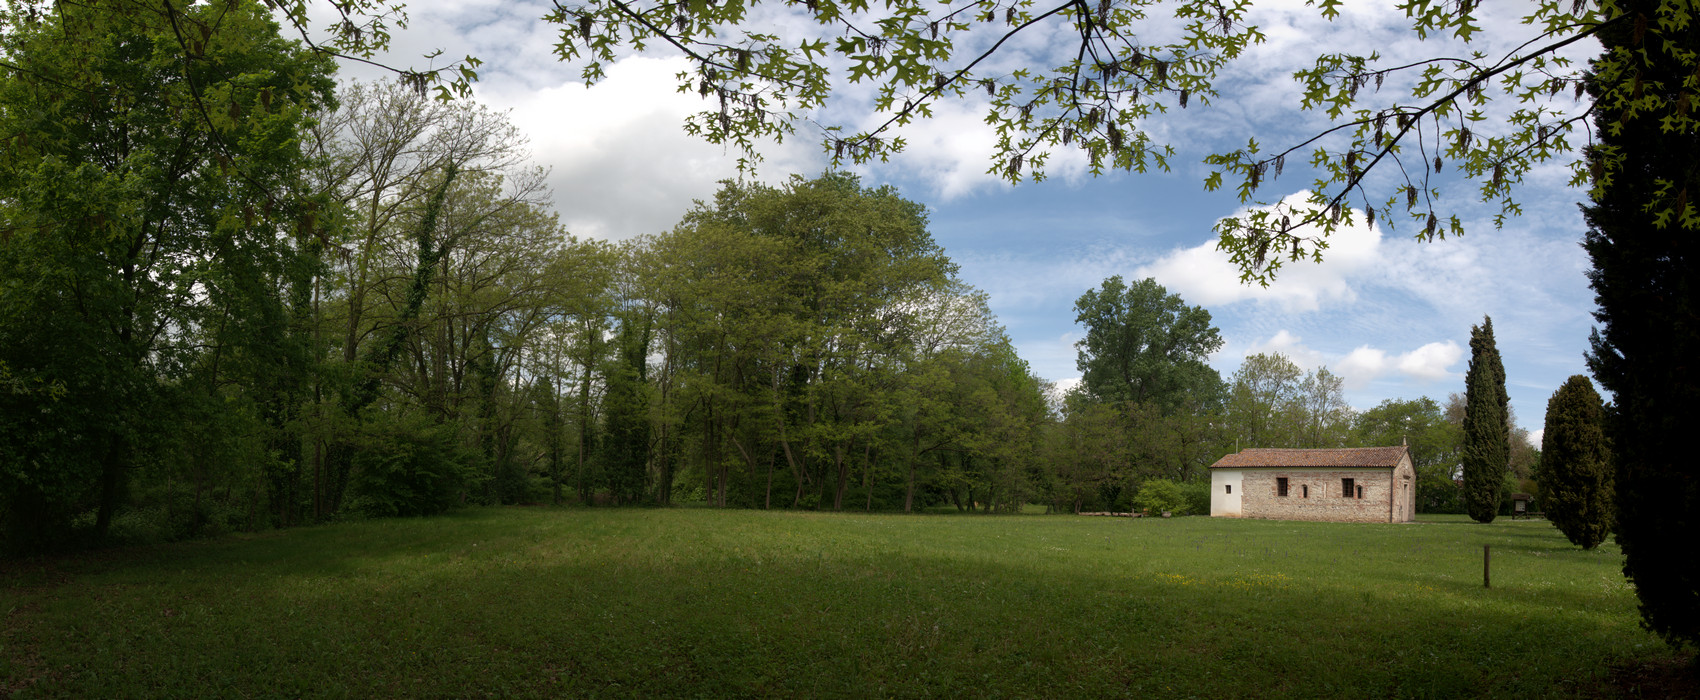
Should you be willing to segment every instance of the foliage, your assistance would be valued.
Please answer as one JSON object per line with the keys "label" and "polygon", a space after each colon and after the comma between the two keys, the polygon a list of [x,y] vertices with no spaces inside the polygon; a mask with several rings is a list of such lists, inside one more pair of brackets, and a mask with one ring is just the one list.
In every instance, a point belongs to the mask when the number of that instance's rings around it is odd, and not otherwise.
{"label": "foliage", "polygon": [[1344,447],[1349,441],[1354,412],[1345,401],[1343,379],[1322,366],[1305,373],[1289,358],[1279,353],[1258,353],[1246,357],[1230,381],[1224,412],[1228,431],[1243,447],[1274,447],[1331,448]]}
{"label": "foliage", "polygon": [[604,469],[611,494],[618,504],[641,503],[646,492],[648,472],[651,425],[646,380],[650,330],[646,319],[628,318],[622,322],[614,343],[616,349],[615,364],[606,374],[607,390],[604,398],[605,438],[601,445]]}
{"label": "foliage", "polygon": [[1279,353],[1268,354],[1258,353],[1245,357],[1230,382],[1229,397],[1226,404],[1226,418],[1231,431],[1241,442],[1240,448],[1296,446],[1298,438],[1297,417],[1303,375],[1301,369],[1287,357]]}
{"label": "foliage", "polygon": [[136,4],[115,1],[59,7],[47,14],[36,4],[12,3],[0,16],[0,130],[9,145],[0,165],[0,316],[0,362],[25,390],[0,396],[0,501],[11,522],[1,526],[14,547],[38,549],[64,540],[71,515],[94,509],[94,536],[102,536],[123,504],[131,477],[177,459],[161,452],[183,403],[217,395],[233,379],[256,387],[255,395],[231,399],[266,404],[300,380],[299,356],[289,349],[289,298],[303,269],[311,268],[322,229],[317,204],[302,185],[299,136],[310,122],[309,114],[331,100],[330,62],[282,40],[264,8],[245,2]]}
{"label": "foliage", "polygon": [[1206,478],[1177,484],[1187,504],[1184,512],[1193,515],[1210,515],[1210,483]]}
{"label": "foliage", "polygon": [[[1700,482],[1695,477],[1689,437],[1700,422],[1700,378],[1693,358],[1700,356],[1696,303],[1700,298],[1700,240],[1693,199],[1700,190],[1700,177],[1693,165],[1700,157],[1700,138],[1687,120],[1696,80],[1692,66],[1700,44],[1691,22],[1683,32],[1668,31],[1675,17],[1665,3],[1623,2],[1621,9],[1637,18],[1633,26],[1620,25],[1600,34],[1605,53],[1593,66],[1592,91],[1601,141],[1595,168],[1612,174],[1596,190],[1584,213],[1589,226],[1584,245],[1592,261],[1590,277],[1599,307],[1588,365],[1597,381],[1614,399],[1606,430],[1616,468],[1616,539],[1625,554],[1624,571],[1639,594],[1644,624],[1674,644],[1700,645],[1700,558],[1684,555],[1700,537]],[[1673,105],[1682,107],[1682,115],[1667,115]]]}
{"label": "foliage", "polygon": [[946,500],[961,508],[1017,512],[1043,488],[1046,467],[1035,459],[1041,428],[1050,418],[1042,383],[1031,374],[988,309],[986,296],[955,279],[956,268],[927,233],[925,209],[888,187],[870,188],[848,173],[828,173],[813,179],[795,177],[781,187],[726,183],[712,204],[698,205],[671,233],[638,241],[627,303],[654,313],[657,367],[651,375],[656,452],[651,469],[660,484],[672,484],[663,469],[692,477],[711,506],[915,509]]}
{"label": "foliage", "polygon": [[[779,8],[756,2],[725,5],[587,0],[557,6],[546,20],[560,26],[556,56],[581,65],[584,79],[595,83],[624,52],[662,45],[683,53],[693,67],[679,74],[679,90],[708,97],[712,106],[687,121],[687,129],[717,143],[737,144],[751,158],[755,138],[783,139],[819,115],[835,91],[850,82],[872,86],[876,116],[853,120],[871,128],[818,125],[834,162],[883,159],[907,144],[894,130],[957,103],[983,111],[999,137],[989,156],[992,171],[1012,181],[1042,178],[1053,155],[1077,150],[1095,174],[1107,168],[1168,170],[1175,151],[1155,138],[1152,123],[1170,111],[1232,98],[1219,92],[1220,73],[1266,36],[1249,22],[1255,3],[1135,0],[1006,6],[990,0],[932,5],[906,0],[869,4],[824,0]],[[1271,149],[1252,137],[1238,150],[1207,155],[1205,188],[1235,187],[1242,202],[1259,204],[1258,189],[1281,176],[1289,158],[1309,160],[1315,173],[1307,201],[1255,207],[1218,225],[1221,241],[1248,280],[1268,281],[1284,261],[1320,259],[1329,235],[1359,210],[1389,226],[1404,218],[1422,239],[1463,233],[1462,223],[1439,205],[1447,161],[1505,216],[1521,212],[1513,189],[1533,167],[1572,156],[1592,135],[1581,129],[1591,107],[1581,101],[1582,70],[1569,59],[1570,48],[1609,27],[1633,27],[1657,37],[1685,32],[1690,9],[1673,0],[1634,10],[1622,3],[1537,3],[1500,42],[1512,49],[1490,55],[1473,43],[1482,32],[1481,5],[1421,1],[1402,5],[1412,33],[1433,44],[1434,58],[1393,65],[1375,52],[1367,56],[1324,52],[1295,76],[1302,110],[1318,112],[1333,125],[1301,143]],[[1693,124],[1686,110],[1627,91],[1605,94],[1618,107],[1650,112],[1676,132]],[[1621,162],[1610,149],[1601,173],[1572,162],[1573,183],[1601,185]],[[1632,71],[1652,60],[1645,55],[1615,51],[1604,58],[1616,70]],[[1015,55],[1023,34],[1039,34],[1052,51]],[[1683,208],[1669,195],[1657,197],[1655,208],[1663,218],[1683,215]],[[1321,18],[1340,19],[1342,2],[1317,3]],[[1693,55],[1667,48],[1668,59],[1693,67]]]}
{"label": "foliage", "polygon": [[369,517],[424,516],[442,513],[459,503],[477,477],[472,468],[479,460],[459,445],[453,427],[434,423],[427,417],[415,414],[392,418],[372,425],[354,459],[354,475],[351,485],[351,509]]}
{"label": "foliage", "polygon": [[1552,395],[1548,404],[1542,441],[1538,499],[1545,516],[1574,544],[1589,550],[1604,541],[1614,521],[1612,467],[1604,431],[1604,407],[1591,382],[1584,375],[1573,376]]}
{"label": "foliage", "polygon": [[1180,485],[1166,479],[1151,479],[1141,485],[1133,499],[1134,506],[1150,515],[1158,515],[1162,513],[1171,513],[1175,515],[1183,515],[1188,514],[1191,501]]}
{"label": "foliage", "polygon": [[1460,454],[1462,438],[1461,427],[1448,421],[1437,403],[1425,396],[1415,400],[1388,399],[1356,416],[1352,437],[1359,446],[1389,446],[1399,444],[1407,445],[1415,468],[1417,485],[1416,503],[1419,513],[1463,513],[1459,490],[1455,480],[1459,475]]}
{"label": "foliage", "polygon": [[1463,479],[1462,497],[1468,513],[1479,522],[1487,523],[1493,520],[1502,500],[1510,450],[1504,370],[1495,344],[1490,317],[1482,325],[1471,327],[1471,358],[1466,379],[1466,409],[1463,422],[1462,473]]}
{"label": "foliage", "polygon": [[1208,356],[1221,348],[1223,341],[1208,312],[1201,307],[1190,306],[1149,277],[1127,285],[1118,274],[1105,280],[1099,288],[1086,291],[1075,303],[1076,321],[1085,328],[1085,337],[1076,343],[1083,386],[1098,400],[1113,404],[1126,402],[1155,404],[1166,416],[1180,409],[1189,397],[1213,397],[1219,393],[1220,377],[1206,362]]}

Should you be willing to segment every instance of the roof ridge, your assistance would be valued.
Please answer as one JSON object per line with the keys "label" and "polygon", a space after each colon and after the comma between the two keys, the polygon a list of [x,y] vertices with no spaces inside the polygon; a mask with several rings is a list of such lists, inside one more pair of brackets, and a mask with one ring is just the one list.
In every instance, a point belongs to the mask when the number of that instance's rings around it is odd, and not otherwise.
{"label": "roof ridge", "polygon": [[1386,446],[1347,447],[1339,448],[1276,448],[1254,447],[1245,448],[1240,452],[1251,451],[1336,451],[1380,449],[1399,449],[1409,447],[1404,445],[1392,445]]}

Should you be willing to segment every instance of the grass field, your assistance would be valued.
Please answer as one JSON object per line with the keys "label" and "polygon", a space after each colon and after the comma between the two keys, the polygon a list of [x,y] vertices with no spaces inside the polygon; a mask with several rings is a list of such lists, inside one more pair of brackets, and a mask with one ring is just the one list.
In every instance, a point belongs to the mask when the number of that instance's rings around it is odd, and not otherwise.
{"label": "grass field", "polygon": [[[261,696],[786,696],[1531,697],[1611,695],[1624,689],[1623,667],[1678,663],[1662,643],[1641,629],[1615,546],[1581,552],[1542,520],[1478,525],[1459,519],[1403,525],[1357,525],[1193,518],[1135,520],[1062,516],[912,516],[733,511],[506,508],[471,510],[432,519],[382,520],[0,565],[0,697]],[[1482,544],[1493,547],[1493,589],[1482,587]]]}

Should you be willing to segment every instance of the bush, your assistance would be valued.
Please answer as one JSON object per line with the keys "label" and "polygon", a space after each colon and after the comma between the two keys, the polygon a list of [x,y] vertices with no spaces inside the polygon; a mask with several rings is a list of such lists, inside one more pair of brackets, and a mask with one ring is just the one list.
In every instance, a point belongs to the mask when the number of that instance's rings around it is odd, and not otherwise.
{"label": "bush", "polygon": [[1206,515],[1210,514],[1210,481],[1199,481],[1187,482],[1179,485],[1181,491],[1187,502],[1187,514]]}
{"label": "bush", "polygon": [[461,449],[451,426],[431,424],[428,419],[403,417],[393,423],[376,425],[353,460],[353,475],[351,479],[352,507],[363,515],[377,517],[430,515],[444,512],[459,502],[473,479],[473,456]]}
{"label": "bush", "polygon": [[1180,485],[1166,479],[1157,479],[1148,481],[1140,487],[1133,500],[1134,507],[1154,515],[1163,512],[1170,512],[1175,515],[1187,514],[1189,503]]}

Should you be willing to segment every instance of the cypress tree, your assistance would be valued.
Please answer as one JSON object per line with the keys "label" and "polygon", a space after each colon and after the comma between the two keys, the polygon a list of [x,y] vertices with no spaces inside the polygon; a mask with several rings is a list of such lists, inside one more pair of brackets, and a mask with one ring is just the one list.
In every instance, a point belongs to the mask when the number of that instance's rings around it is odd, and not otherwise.
{"label": "cypress tree", "polygon": [[1610,22],[1598,34],[1605,52],[1635,56],[1615,72],[1591,75],[1588,87],[1595,97],[1596,145],[1590,152],[1596,173],[1606,173],[1609,155],[1621,158],[1599,182],[1584,213],[1589,227],[1583,243],[1594,265],[1589,274],[1598,307],[1589,364],[1595,378],[1614,398],[1606,429],[1616,469],[1616,540],[1625,555],[1624,571],[1639,596],[1644,624],[1673,644],[1700,644],[1700,559],[1691,553],[1700,535],[1700,486],[1690,441],[1700,418],[1700,286],[1700,222],[1691,203],[1700,197],[1700,133],[1665,130],[1660,105],[1679,105],[1685,113],[1695,96],[1677,54],[1700,52],[1700,34],[1691,27],[1666,32],[1643,18],[1659,16],[1657,2],[1635,0],[1617,5],[1619,15],[1643,20]]}
{"label": "cypress tree", "polygon": [[1575,374],[1549,398],[1542,439],[1541,466],[1538,479],[1540,504],[1547,518],[1574,544],[1590,550],[1601,543],[1610,531],[1613,517],[1612,467],[1604,431],[1604,408],[1600,397],[1587,377]]}
{"label": "cypress tree", "polygon": [[1505,388],[1505,373],[1495,342],[1490,318],[1485,317],[1482,326],[1472,326],[1470,346],[1472,353],[1466,380],[1466,407],[1464,419],[1463,480],[1463,495],[1468,514],[1478,522],[1489,523],[1496,517],[1510,456],[1510,440],[1508,418],[1508,398]]}

